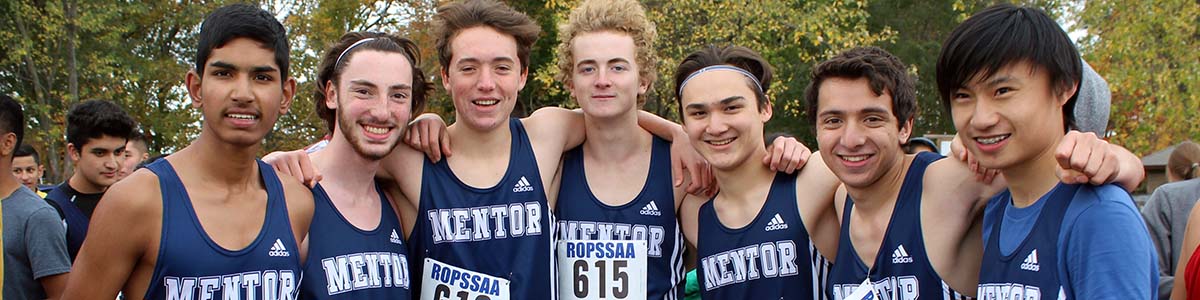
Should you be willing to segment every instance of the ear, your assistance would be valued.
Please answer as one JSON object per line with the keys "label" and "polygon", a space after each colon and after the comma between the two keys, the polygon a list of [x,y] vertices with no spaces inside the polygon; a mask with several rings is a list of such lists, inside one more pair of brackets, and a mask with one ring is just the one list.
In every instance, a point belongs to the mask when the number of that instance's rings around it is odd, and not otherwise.
{"label": "ear", "polygon": [[0,140],[0,157],[4,157],[11,158],[17,147],[16,142],[16,134],[12,132],[4,133],[2,140]]}
{"label": "ear", "polygon": [[760,113],[762,123],[765,123],[769,121],[773,115],[772,103],[769,97],[764,97],[765,107],[764,106]]}
{"label": "ear", "polygon": [[517,90],[518,92],[522,90],[526,84],[528,75],[528,69],[527,67],[523,67],[519,78],[519,81]]}
{"label": "ear", "polygon": [[1069,89],[1064,90],[1062,94],[1058,95],[1057,104],[1058,106],[1062,106],[1066,104],[1069,99],[1075,94],[1078,89],[1079,83],[1073,83]]}
{"label": "ear", "polygon": [[914,118],[910,118],[904,122],[904,123],[901,127],[898,134],[899,142],[902,145],[906,144],[911,136],[912,130],[914,123]]}
{"label": "ear", "polygon": [[186,75],[185,79],[185,83],[188,93],[194,108],[202,108],[201,87],[201,80],[202,76],[195,71],[197,70],[190,70]]}
{"label": "ear", "polygon": [[332,110],[336,110],[338,107],[337,90],[337,85],[330,80],[325,83],[325,106]]}
{"label": "ear", "polygon": [[651,80],[647,78],[639,78],[639,90],[638,94],[641,95],[646,93],[651,87]]}
{"label": "ear", "polygon": [[280,105],[280,109],[279,113],[282,115],[287,114],[294,98],[297,83],[295,79],[289,76],[282,85],[283,97],[282,101]]}
{"label": "ear", "polygon": [[445,91],[451,91],[450,83],[448,78],[449,78],[446,68],[442,68],[441,73],[441,79],[443,87]]}
{"label": "ear", "polygon": [[70,156],[71,161],[76,162],[80,159],[81,154],[79,149],[72,143],[68,143],[67,146],[67,151],[69,158]]}

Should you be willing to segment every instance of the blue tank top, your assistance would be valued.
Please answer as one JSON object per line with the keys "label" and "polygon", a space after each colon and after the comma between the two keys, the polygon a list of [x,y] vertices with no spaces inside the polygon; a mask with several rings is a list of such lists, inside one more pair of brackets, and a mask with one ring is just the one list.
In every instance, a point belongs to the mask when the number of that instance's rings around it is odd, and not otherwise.
{"label": "blue tank top", "polygon": [[304,267],[305,277],[301,285],[300,299],[409,299],[411,295],[410,288],[407,249],[401,234],[403,230],[396,214],[383,192],[377,188],[381,208],[379,225],[371,230],[362,230],[351,224],[336,208],[322,186],[318,184],[313,190],[315,207],[308,239],[308,257]]}
{"label": "blue tank top", "polygon": [[700,262],[697,267],[697,277],[703,299],[820,299],[827,272],[828,263],[811,242],[798,209],[794,174],[776,173],[765,203],[753,221],[744,227],[736,229],[727,227],[721,223],[715,210],[713,200],[704,203],[699,210],[698,231],[698,255]]}
{"label": "blue tank top", "polygon": [[[425,284],[436,285],[436,289],[420,293],[434,293],[434,297],[450,297],[451,289],[458,286],[477,294],[494,296],[507,288],[511,299],[557,299],[557,272],[553,252],[553,223],[537,163],[528,137],[521,122],[516,119],[509,119],[512,141],[507,172],[496,186],[485,188],[476,188],[463,183],[454,173],[444,159],[434,164],[426,160],[422,173],[422,184],[417,222],[409,246],[410,259],[414,274],[412,282],[415,289],[419,289]],[[431,267],[424,263],[430,259],[440,262]],[[428,279],[424,275],[430,267],[433,276]]]}
{"label": "blue tank top", "polygon": [[64,182],[50,191],[44,199],[57,209],[66,227],[66,242],[71,261],[75,260],[86,236],[89,227],[90,219],[79,207],[74,204],[74,195],[70,194],[67,190],[74,190],[70,187],[68,182]]}
{"label": "blue tank top", "polygon": [[920,215],[924,173],[928,166],[943,157],[935,153],[923,152],[914,158],[906,173],[888,226],[876,255],[873,267],[869,270],[856,251],[849,235],[851,225],[850,220],[853,201],[848,195],[844,206],[837,258],[831,271],[831,283],[828,289],[830,298],[836,300],[843,299],[861,285],[868,276],[875,291],[885,299],[963,299],[967,298],[949,287],[936,272],[929,260],[922,231]]}
{"label": "blue tank top", "polygon": [[295,299],[299,286],[301,271],[298,248],[291,225],[281,183],[270,165],[258,161],[258,169],[267,193],[266,215],[258,236],[250,245],[240,250],[229,250],[220,246],[205,233],[196,215],[186,189],[168,160],[163,159],[146,166],[159,177],[163,203],[163,222],[156,266],[144,299],[262,299],[266,300]]}
{"label": "blue tank top", "polygon": [[583,146],[578,147],[566,153],[563,162],[558,204],[555,211],[558,221],[559,239],[567,240],[645,240],[648,246],[647,299],[682,299],[684,274],[682,258],[683,254],[682,234],[679,228],[674,206],[675,198],[671,172],[670,143],[654,136],[652,146],[649,174],[640,193],[628,203],[620,206],[610,206],[596,198],[587,183],[584,169]]}
{"label": "blue tank top", "polygon": [[979,299],[1059,299],[1063,292],[1058,263],[1059,241],[1064,217],[1080,185],[1059,184],[1044,201],[1044,206],[1028,235],[1012,253],[1004,254],[1000,249],[1000,234],[1005,212],[1011,201],[1011,195],[1007,189],[989,203],[988,214],[992,214],[987,220],[991,222],[989,238],[985,239],[984,252],[981,266],[978,293]]}

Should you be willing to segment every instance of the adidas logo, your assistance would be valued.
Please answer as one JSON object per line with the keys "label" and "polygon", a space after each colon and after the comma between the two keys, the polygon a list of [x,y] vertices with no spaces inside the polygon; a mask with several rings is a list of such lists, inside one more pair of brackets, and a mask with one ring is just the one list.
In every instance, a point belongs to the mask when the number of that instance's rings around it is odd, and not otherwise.
{"label": "adidas logo", "polygon": [[1025,259],[1021,265],[1020,264],[1020,269],[1034,272],[1038,272],[1040,269],[1037,256],[1037,251],[1035,248]]}
{"label": "adidas logo", "polygon": [[402,244],[402,241],[400,237],[397,233],[395,229],[393,229],[390,236],[390,242],[394,243],[395,244]]}
{"label": "adidas logo", "polygon": [[654,201],[652,201],[646,205],[641,209],[640,213],[641,215],[652,216],[661,216],[661,212]]}
{"label": "adidas logo", "polygon": [[276,239],[268,254],[273,257],[287,257],[291,255],[284,246],[280,239]]}
{"label": "adidas logo", "polygon": [[516,184],[514,188],[513,187],[513,192],[529,192],[533,191],[533,187],[532,186],[524,176],[522,176]]}
{"label": "adidas logo", "polygon": [[783,230],[788,228],[788,225],[784,221],[782,217],[778,213],[774,215],[774,216],[768,224],[764,230],[767,231]]}
{"label": "adidas logo", "polygon": [[905,249],[902,244],[893,252],[892,259],[893,264],[905,264],[913,262],[913,258],[909,255]]}

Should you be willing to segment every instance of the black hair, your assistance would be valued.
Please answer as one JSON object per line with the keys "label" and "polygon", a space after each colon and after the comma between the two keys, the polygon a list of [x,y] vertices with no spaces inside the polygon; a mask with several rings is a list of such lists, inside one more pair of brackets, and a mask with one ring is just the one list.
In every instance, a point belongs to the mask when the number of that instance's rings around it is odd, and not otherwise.
{"label": "black hair", "polygon": [[890,93],[892,102],[892,114],[897,118],[899,127],[903,128],[908,121],[914,117],[917,111],[917,102],[914,79],[907,72],[907,67],[899,58],[880,48],[871,46],[849,49],[828,60],[819,63],[811,72],[812,79],[806,89],[805,95],[807,108],[807,117],[810,124],[816,124],[820,86],[827,78],[838,78],[853,79],[866,78],[873,93],[877,96],[883,95],[885,91]]}
{"label": "black hair", "polygon": [[128,140],[136,125],[134,120],[120,107],[112,102],[105,100],[89,100],[73,106],[67,114],[67,141],[75,146],[76,151],[81,151],[88,141],[106,136],[115,137]]}
{"label": "black hair", "polygon": [[28,144],[22,144],[14,151],[13,158],[20,157],[32,156],[36,164],[40,164],[40,156],[35,148]]}
{"label": "black hair", "polygon": [[21,104],[9,95],[0,95],[0,127],[1,133],[14,133],[16,137],[16,145],[22,144],[25,118]]}
{"label": "black hair", "polygon": [[[401,54],[411,63],[412,81],[411,111],[414,116],[422,111],[426,102],[427,96],[433,89],[432,83],[428,81],[419,65],[420,52],[418,47],[413,41],[396,35],[373,32],[347,32],[338,41],[328,47],[319,66],[318,75],[314,92],[315,110],[317,114],[326,124],[327,129],[331,135],[334,130],[336,115],[335,109],[330,109],[325,105],[326,97],[325,91],[327,82],[333,82],[336,86],[339,82],[341,74],[353,56],[363,50],[369,50]],[[368,38],[375,39],[355,45],[355,43]],[[353,45],[352,49],[346,50]]]}
{"label": "black hair", "polygon": [[[991,77],[1001,69],[1016,63],[1027,62],[1048,73],[1053,90],[1058,93],[1068,90],[1080,82],[1082,72],[1081,59],[1076,48],[1065,31],[1042,10],[1028,7],[1020,7],[1009,4],[998,4],[980,11],[955,28],[943,45],[936,67],[938,89],[945,109],[949,112],[953,93],[974,79]],[[1078,92],[1075,92],[1063,107],[1064,130],[1074,128],[1074,108]]]}
{"label": "black hair", "polygon": [[275,55],[275,62],[280,69],[282,78],[288,78],[290,46],[286,36],[286,31],[282,24],[270,13],[253,5],[244,3],[238,3],[224,6],[217,9],[207,16],[201,25],[195,60],[195,72],[202,74],[206,63],[213,49],[218,48],[237,38],[249,38],[262,43],[265,48],[273,50]]}
{"label": "black hair", "polygon": [[[677,104],[682,104],[682,90],[680,86],[690,75],[706,67],[721,65],[730,65],[744,70],[755,76],[761,85],[761,91],[748,77],[745,82],[755,94],[758,111],[763,111],[770,104],[765,92],[769,90],[773,76],[773,68],[762,56],[753,50],[740,46],[723,46],[709,45],[687,56],[676,69],[674,76],[675,96]],[[683,116],[682,105],[679,105],[679,116]]]}

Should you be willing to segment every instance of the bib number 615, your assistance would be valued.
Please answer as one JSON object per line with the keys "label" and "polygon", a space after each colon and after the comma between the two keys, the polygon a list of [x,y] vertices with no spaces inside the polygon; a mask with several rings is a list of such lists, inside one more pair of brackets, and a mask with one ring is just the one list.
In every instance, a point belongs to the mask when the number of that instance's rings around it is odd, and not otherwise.
{"label": "bib number 615", "polygon": [[559,294],[561,299],[618,300],[646,299],[647,246],[645,241],[560,241],[558,254],[559,266]]}

